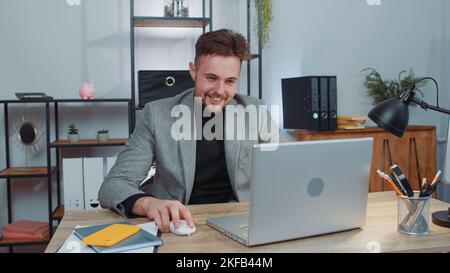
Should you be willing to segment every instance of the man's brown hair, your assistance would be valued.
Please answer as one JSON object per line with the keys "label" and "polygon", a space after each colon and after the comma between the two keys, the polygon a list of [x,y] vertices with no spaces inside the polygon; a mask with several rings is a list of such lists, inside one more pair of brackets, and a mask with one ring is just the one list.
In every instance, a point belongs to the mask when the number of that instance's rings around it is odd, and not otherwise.
{"label": "man's brown hair", "polygon": [[198,65],[198,59],[202,56],[211,56],[215,55],[224,56],[234,56],[239,58],[241,62],[243,61],[250,60],[251,56],[249,54],[249,46],[245,38],[240,34],[228,29],[222,29],[213,31],[202,34],[199,38],[196,44],[196,49],[195,64]]}

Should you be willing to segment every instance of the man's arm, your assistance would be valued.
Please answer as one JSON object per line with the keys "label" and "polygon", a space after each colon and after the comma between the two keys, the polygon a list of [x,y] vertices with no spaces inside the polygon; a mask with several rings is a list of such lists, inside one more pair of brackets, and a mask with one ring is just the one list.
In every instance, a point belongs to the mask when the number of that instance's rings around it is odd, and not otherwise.
{"label": "man's arm", "polygon": [[155,146],[153,115],[149,103],[144,109],[142,118],[136,127],[125,148],[118,156],[115,164],[105,179],[99,191],[99,200],[102,207],[113,209],[122,215],[129,216],[131,213],[139,216],[146,216],[155,221],[159,229],[164,232],[168,232],[170,219],[174,222],[175,227],[179,227],[179,219],[185,219],[190,226],[194,227],[194,221],[188,209],[178,201],[166,200],[160,200],[145,193],[139,190],[140,184],[146,177],[153,163]]}
{"label": "man's arm", "polygon": [[112,209],[125,216],[125,209],[122,203],[128,198],[137,194],[145,194],[139,188],[141,183],[145,178],[154,160],[154,136],[153,117],[150,105],[147,105],[144,109],[142,118],[139,122],[124,149],[118,156],[115,164],[103,182],[99,192],[99,200],[102,207]]}

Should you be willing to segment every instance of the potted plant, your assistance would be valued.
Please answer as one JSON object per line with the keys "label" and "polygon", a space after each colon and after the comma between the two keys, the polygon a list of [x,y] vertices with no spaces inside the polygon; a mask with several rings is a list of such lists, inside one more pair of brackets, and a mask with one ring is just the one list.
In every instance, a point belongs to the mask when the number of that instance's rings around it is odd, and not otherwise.
{"label": "potted plant", "polygon": [[423,94],[419,88],[424,86],[427,84],[427,80],[419,82],[421,78],[416,76],[411,68],[408,74],[404,76],[408,71],[404,70],[399,73],[398,79],[394,80],[383,80],[380,74],[373,68],[367,68],[362,70],[362,72],[369,72],[366,76],[363,84],[366,89],[367,94],[372,97],[373,101],[373,105],[377,105],[382,102],[388,99],[398,96],[402,90],[414,84],[416,85],[418,93],[417,94],[423,97]]}
{"label": "potted plant", "polygon": [[69,126],[68,133],[68,138],[69,142],[74,143],[78,142],[79,141],[79,137],[78,130],[74,124],[70,124]]}
{"label": "potted plant", "polygon": [[105,129],[104,129],[97,131],[97,140],[100,142],[107,142],[109,139],[109,131]]}

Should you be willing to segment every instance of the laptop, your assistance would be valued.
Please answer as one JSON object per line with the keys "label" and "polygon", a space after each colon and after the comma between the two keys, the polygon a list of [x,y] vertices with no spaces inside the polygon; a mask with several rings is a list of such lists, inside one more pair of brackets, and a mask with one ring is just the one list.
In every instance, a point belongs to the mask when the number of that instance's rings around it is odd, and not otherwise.
{"label": "laptop", "polygon": [[365,222],[369,184],[369,175],[371,166],[373,138],[368,138],[355,139],[299,142],[275,144],[262,144],[254,145],[253,152],[252,172],[250,188],[249,214],[208,218],[206,224],[245,245],[251,246],[331,233],[364,227]]}

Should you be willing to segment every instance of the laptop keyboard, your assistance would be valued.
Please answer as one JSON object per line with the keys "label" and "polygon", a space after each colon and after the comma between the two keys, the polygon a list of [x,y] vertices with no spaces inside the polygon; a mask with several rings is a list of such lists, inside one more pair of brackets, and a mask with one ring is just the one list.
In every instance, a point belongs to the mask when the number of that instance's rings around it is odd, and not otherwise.
{"label": "laptop keyboard", "polygon": [[248,231],[248,225],[240,225],[239,227],[244,230]]}
{"label": "laptop keyboard", "polygon": [[243,230],[242,236],[243,235],[244,237],[248,237],[248,225],[240,225],[239,228]]}

